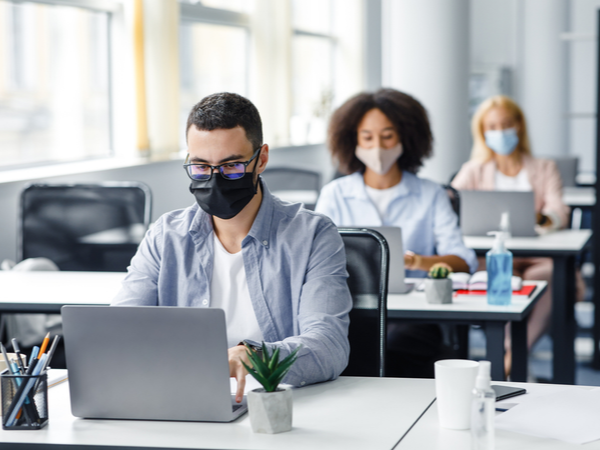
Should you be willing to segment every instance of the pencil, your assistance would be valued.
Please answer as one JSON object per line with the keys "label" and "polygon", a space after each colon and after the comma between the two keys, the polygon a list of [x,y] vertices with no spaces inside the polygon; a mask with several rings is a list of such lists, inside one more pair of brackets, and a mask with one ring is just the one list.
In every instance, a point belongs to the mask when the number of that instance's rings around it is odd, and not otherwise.
{"label": "pencil", "polygon": [[50,338],[50,332],[48,332],[45,337],[44,339],[37,358],[40,359],[42,355],[43,354],[44,354],[47,348]]}

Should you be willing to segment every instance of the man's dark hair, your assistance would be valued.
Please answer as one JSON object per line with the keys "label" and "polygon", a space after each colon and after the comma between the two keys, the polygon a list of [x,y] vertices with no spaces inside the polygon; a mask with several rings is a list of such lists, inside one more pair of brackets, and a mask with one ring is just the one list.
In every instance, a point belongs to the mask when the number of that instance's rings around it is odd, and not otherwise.
{"label": "man's dark hair", "polygon": [[247,138],[251,143],[254,150],[263,144],[262,124],[260,116],[258,111],[254,104],[247,99],[235,93],[222,92],[210,95],[204,98],[193,107],[188,117],[186,129],[186,137],[189,130],[192,125],[201,130],[211,131],[217,129],[230,129],[240,126],[244,129]]}
{"label": "man's dark hair", "polygon": [[361,93],[349,99],[333,113],[328,130],[328,139],[329,147],[333,157],[339,164],[338,171],[347,174],[365,170],[365,166],[355,155],[357,144],[358,126],[366,113],[375,108],[381,110],[395,127],[403,147],[403,152],[397,163],[401,169],[415,174],[423,163],[424,159],[432,155],[432,146],[433,138],[426,110],[418,101],[409,95],[396,90],[387,88],[379,90],[373,93]]}

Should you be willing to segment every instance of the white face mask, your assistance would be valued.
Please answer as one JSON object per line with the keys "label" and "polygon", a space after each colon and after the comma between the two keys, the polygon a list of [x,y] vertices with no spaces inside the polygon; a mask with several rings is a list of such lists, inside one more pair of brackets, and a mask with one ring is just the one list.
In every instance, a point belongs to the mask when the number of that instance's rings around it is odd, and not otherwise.
{"label": "white face mask", "polygon": [[370,169],[381,175],[386,174],[397,160],[403,154],[403,149],[400,142],[389,149],[383,149],[378,147],[370,149],[366,149],[359,146],[356,147],[355,156]]}

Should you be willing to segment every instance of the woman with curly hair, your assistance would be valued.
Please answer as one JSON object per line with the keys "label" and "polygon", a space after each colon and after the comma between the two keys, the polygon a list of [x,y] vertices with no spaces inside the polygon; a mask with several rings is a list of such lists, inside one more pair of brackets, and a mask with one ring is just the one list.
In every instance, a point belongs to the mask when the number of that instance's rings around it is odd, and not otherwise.
{"label": "woman with curly hair", "polygon": [[[381,89],[373,93],[361,93],[348,100],[334,112],[329,126],[328,141],[332,157],[338,164],[338,171],[348,175],[334,180],[323,187],[315,211],[326,214],[339,226],[396,226],[402,229],[407,276],[424,277],[432,264],[444,262],[457,272],[473,272],[477,266],[476,254],[464,245],[456,216],[444,189],[436,183],[420,178],[416,174],[426,157],[431,156],[433,138],[426,110],[415,98],[393,89]],[[388,347],[395,355],[387,359],[393,363],[390,375],[407,376],[431,376],[435,357],[441,348],[441,335],[439,327],[430,325],[414,325],[393,321],[388,326]]]}

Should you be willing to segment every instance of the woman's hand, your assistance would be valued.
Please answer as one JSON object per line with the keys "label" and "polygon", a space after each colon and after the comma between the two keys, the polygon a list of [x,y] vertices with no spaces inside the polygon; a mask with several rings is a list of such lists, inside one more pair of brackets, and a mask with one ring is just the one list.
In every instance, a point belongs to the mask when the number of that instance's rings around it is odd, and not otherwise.
{"label": "woman's hand", "polygon": [[412,270],[419,270],[421,266],[422,257],[419,255],[407,250],[404,255],[405,269]]}
{"label": "woman's hand", "polygon": [[551,218],[550,217],[540,213],[536,213],[536,222],[539,226],[544,227],[549,227],[553,226],[553,222]]}
{"label": "woman's hand", "polygon": [[455,255],[448,255],[438,256],[440,255],[427,256],[416,254],[411,251],[406,251],[404,257],[405,265],[405,269],[410,270],[416,270],[429,271],[432,265],[439,263],[445,263],[454,272],[470,272],[469,268],[466,262],[461,258]]}

